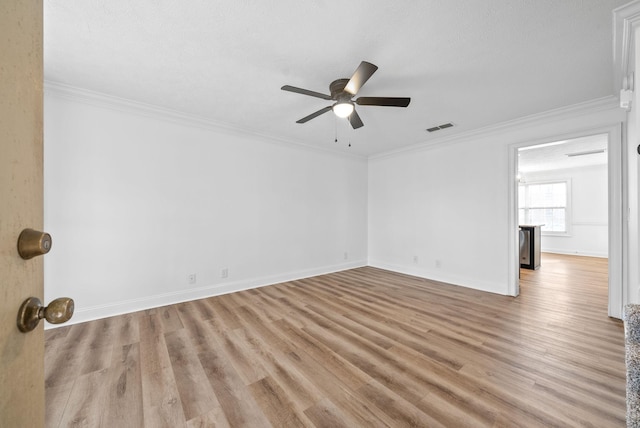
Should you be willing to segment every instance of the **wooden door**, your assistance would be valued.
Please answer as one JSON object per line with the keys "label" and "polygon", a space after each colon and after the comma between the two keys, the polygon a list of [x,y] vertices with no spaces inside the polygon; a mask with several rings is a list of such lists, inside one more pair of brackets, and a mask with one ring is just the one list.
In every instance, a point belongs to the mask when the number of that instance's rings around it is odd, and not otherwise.
{"label": "wooden door", "polygon": [[43,269],[42,256],[27,261],[20,258],[16,250],[18,234],[25,228],[42,230],[43,220],[43,111],[42,0],[1,0],[0,5],[0,427],[44,427],[44,359],[43,322],[31,333],[21,333],[16,326],[17,313],[22,302],[31,295],[43,299]]}

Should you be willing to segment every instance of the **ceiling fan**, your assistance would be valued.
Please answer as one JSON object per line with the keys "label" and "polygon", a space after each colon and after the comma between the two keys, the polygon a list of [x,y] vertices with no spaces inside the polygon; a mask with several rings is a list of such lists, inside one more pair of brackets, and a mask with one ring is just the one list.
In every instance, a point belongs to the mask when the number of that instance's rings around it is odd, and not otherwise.
{"label": "ceiling fan", "polygon": [[352,101],[352,99],[369,78],[375,73],[378,68],[377,66],[366,61],[362,61],[350,79],[343,78],[333,81],[329,86],[331,95],[329,95],[288,85],[282,86],[282,90],[298,93],[323,99],[335,101],[333,105],[325,107],[295,122],[303,124],[331,110],[339,117],[344,118],[348,118],[353,129],[361,128],[364,124],[355,109],[354,102],[359,105],[370,106],[408,107],[411,99],[406,97],[360,97]]}

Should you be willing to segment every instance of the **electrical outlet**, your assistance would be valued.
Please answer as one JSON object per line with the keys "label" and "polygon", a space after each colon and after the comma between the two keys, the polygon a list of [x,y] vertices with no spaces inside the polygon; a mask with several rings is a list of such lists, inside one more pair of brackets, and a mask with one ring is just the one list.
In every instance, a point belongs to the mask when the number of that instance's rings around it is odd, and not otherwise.
{"label": "electrical outlet", "polygon": [[435,267],[437,268],[441,268],[441,261],[438,259],[436,259],[435,262]]}
{"label": "electrical outlet", "polygon": [[194,272],[193,274],[189,274],[187,278],[189,284],[196,284],[196,275]]}
{"label": "electrical outlet", "polygon": [[228,276],[228,268],[223,268],[221,271],[221,278],[227,278]]}
{"label": "electrical outlet", "polygon": [[416,265],[419,261],[419,259],[417,255],[414,255],[413,257],[413,261]]}
{"label": "electrical outlet", "polygon": [[344,260],[348,260],[348,252],[345,251],[344,254]]}

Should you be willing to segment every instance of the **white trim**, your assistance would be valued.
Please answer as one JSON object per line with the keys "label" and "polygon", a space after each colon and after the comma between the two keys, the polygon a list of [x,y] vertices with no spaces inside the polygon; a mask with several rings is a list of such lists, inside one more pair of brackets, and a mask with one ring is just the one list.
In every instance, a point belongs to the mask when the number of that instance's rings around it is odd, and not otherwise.
{"label": "white trim", "polygon": [[431,149],[445,144],[449,145],[459,143],[466,142],[470,139],[485,137],[511,130],[519,130],[523,127],[533,126],[541,124],[546,124],[550,121],[558,121],[573,118],[578,115],[583,115],[611,110],[619,107],[619,102],[617,97],[613,96],[608,96],[572,105],[527,116],[470,131],[439,138],[393,150],[369,156],[370,160],[392,157],[409,152],[417,152]]}
{"label": "white trim", "polygon": [[[542,232],[541,230],[541,236],[556,237],[566,238],[570,238],[574,236],[574,234],[567,232]],[[569,224],[569,226],[572,226],[572,224]]]}
{"label": "white trim", "polygon": [[628,182],[625,165],[627,161],[625,142],[622,136],[622,125],[619,125],[609,131],[608,140],[608,198],[609,202],[608,209],[608,256],[609,260],[608,271],[609,286],[608,315],[615,318],[622,319],[624,305],[628,302],[627,294],[628,280],[625,271],[628,260],[628,254],[625,250],[626,246],[626,237],[623,214],[628,204],[627,188]]}
{"label": "white trim", "polygon": [[567,255],[576,256],[590,257],[603,258],[608,258],[608,254],[604,253],[585,251],[571,251],[559,249],[547,248],[541,248],[541,253],[547,253]]}
{"label": "white trim", "polygon": [[570,223],[574,226],[591,226],[602,227],[606,227],[608,226],[608,222],[572,222],[574,223]]}
{"label": "white trim", "polygon": [[450,285],[458,286],[496,294],[501,294],[496,291],[495,283],[491,283],[486,281],[480,281],[466,277],[455,275],[450,275],[444,274],[440,271],[416,267],[412,267],[393,264],[375,260],[369,260],[369,266],[386,270],[418,277],[433,281],[441,282]]}
{"label": "white trim", "polygon": [[264,141],[338,156],[366,160],[366,156],[356,154],[352,152],[345,152],[331,147],[322,147],[285,139],[266,134],[253,130],[238,127],[231,124],[219,122],[203,117],[166,108],[114,96],[51,81],[45,81],[44,86],[45,94],[59,98],[126,113],[139,115],[186,126],[199,128],[232,135],[259,138]]}
{"label": "white trim", "polygon": [[[635,158],[635,142],[628,141],[629,122],[618,130],[622,144],[618,155],[622,162],[622,170],[614,176],[610,175],[610,180],[617,180],[619,187],[616,191],[615,197],[620,199],[622,206],[621,213],[614,213],[621,218],[620,232],[623,237],[622,248],[610,248],[610,267],[613,256],[612,249],[620,253],[622,262],[622,277],[617,279],[624,285],[620,291],[621,305],[610,303],[609,314],[616,312],[622,314],[622,306],[636,301],[636,296],[631,296],[632,289],[636,290],[639,274],[638,265],[635,260],[640,247],[639,238],[635,232],[632,236],[631,231],[636,231],[638,224],[638,203],[637,162]],[[628,89],[636,91],[637,84],[631,84],[628,80],[635,80],[634,74],[636,67],[638,46],[636,44],[637,30],[640,25],[640,1],[636,0],[613,10],[613,16],[614,88],[615,92]],[[637,102],[639,96],[635,93],[631,107],[631,111],[626,116],[633,115],[636,133],[640,124],[637,106],[632,104]],[[610,275],[610,284],[615,280]],[[610,223],[614,214],[610,213]],[[610,231],[616,226],[610,225]]]}
{"label": "white trim", "polygon": [[518,192],[519,188],[518,171],[518,147],[512,148],[510,147],[508,151],[508,192],[507,200],[508,210],[507,223],[513,233],[509,232],[507,236],[508,261],[507,294],[516,298],[519,294],[520,260],[519,247],[519,233],[517,233],[519,221]]}
{"label": "white trim", "polygon": [[194,288],[121,301],[108,304],[83,307],[77,305],[74,315],[68,323],[55,325],[45,323],[45,329],[50,329],[94,320],[169,305],[255,288],[341,271],[366,266],[367,264],[365,260],[351,262],[275,275]]}
{"label": "white trim", "polygon": [[614,77],[614,82],[615,93],[623,89],[630,89],[635,90],[635,88],[624,88],[624,79],[628,75],[632,58],[633,38],[633,33],[635,29],[640,23],[640,1],[636,0],[613,10],[613,27]]}

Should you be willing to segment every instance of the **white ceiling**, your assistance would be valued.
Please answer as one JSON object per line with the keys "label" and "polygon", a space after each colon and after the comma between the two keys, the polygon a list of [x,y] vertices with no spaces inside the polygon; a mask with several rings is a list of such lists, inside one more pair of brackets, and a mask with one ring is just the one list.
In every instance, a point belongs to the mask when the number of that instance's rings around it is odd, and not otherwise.
{"label": "white ceiling", "polygon": [[[613,94],[612,10],[628,0],[394,0],[310,1],[288,0],[194,0],[44,0],[44,33],[45,79],[179,111],[279,139],[364,155],[374,154]],[[365,127],[352,131],[345,119],[336,120],[331,112],[302,125],[295,121],[329,104],[323,100],[279,90],[284,83],[328,94],[331,80],[350,77],[362,59],[376,64],[380,68],[359,92],[360,96],[409,96],[413,100],[408,108],[357,106]],[[429,134],[424,129],[447,122],[455,123],[455,127]],[[340,142],[334,144],[336,129]]]}
{"label": "white ceiling", "polygon": [[[608,144],[608,136],[605,134],[584,137],[538,145],[519,149],[518,154],[518,171],[522,174],[545,171],[585,167],[599,165],[606,165],[608,156],[607,152]],[[573,156],[566,156],[569,154],[579,154],[584,153],[583,155]],[[590,153],[590,152],[605,150],[599,153]]]}

